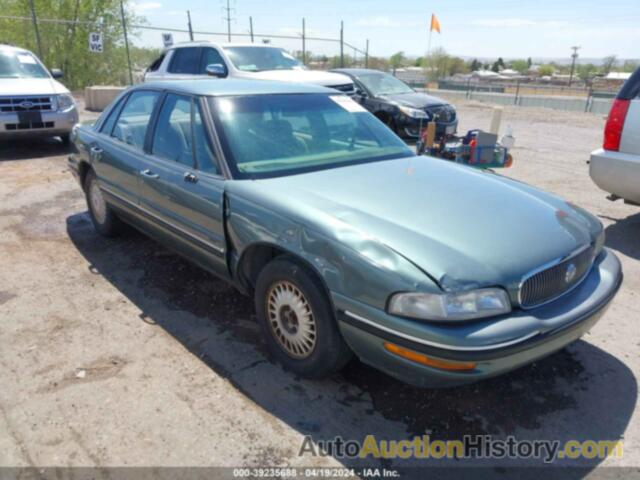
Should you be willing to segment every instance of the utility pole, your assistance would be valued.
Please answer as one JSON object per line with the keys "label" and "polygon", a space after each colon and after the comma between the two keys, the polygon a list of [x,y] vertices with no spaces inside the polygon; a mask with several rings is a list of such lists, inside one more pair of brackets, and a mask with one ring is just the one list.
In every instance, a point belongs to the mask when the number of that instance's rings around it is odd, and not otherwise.
{"label": "utility pole", "polygon": [[369,39],[366,40],[365,57],[365,68],[368,68],[369,64]]}
{"label": "utility pole", "polygon": [[249,17],[250,33],[251,43],[254,43],[254,35],[252,18],[251,16]]}
{"label": "utility pole", "polygon": [[120,4],[121,16],[125,45],[127,59],[129,75],[130,84],[133,85],[133,80],[131,63],[129,47],[128,37],[126,25],[125,12],[122,0],[120,0]]}
{"label": "utility pole", "polygon": [[41,41],[38,27],[36,13],[35,14],[34,0],[29,1],[30,6],[31,14],[34,27],[37,45],[39,57],[43,61],[44,61]]}
{"label": "utility pole", "polygon": [[344,36],[343,21],[341,21],[340,28],[340,67],[344,69]]}
{"label": "utility pole", "polygon": [[570,48],[573,50],[572,56],[571,54],[572,60],[571,69],[569,81],[568,86],[570,87],[572,82],[575,68],[575,64],[578,57],[578,50],[582,47],[578,46],[574,46]]}
{"label": "utility pole", "polygon": [[188,22],[188,26],[190,41],[193,41],[194,39],[192,25],[191,19],[190,12],[191,11],[187,10]]}
{"label": "utility pole", "polygon": [[228,42],[231,42],[231,13],[230,0],[226,0],[226,7],[227,8],[223,7],[226,13],[226,17],[223,18],[227,21],[227,23]]}
{"label": "utility pole", "polygon": [[306,65],[306,32],[305,19],[303,16],[302,21],[302,61],[303,65]]}

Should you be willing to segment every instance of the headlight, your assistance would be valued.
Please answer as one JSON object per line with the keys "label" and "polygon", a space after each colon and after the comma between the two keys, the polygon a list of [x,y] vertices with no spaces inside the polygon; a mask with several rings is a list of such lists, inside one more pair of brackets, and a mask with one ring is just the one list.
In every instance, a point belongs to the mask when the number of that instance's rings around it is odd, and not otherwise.
{"label": "headlight", "polygon": [[388,311],[392,314],[426,320],[443,321],[459,321],[499,315],[511,312],[511,304],[506,291],[498,288],[485,288],[466,292],[438,294],[422,293],[401,293],[393,295],[389,302]]}
{"label": "headlight", "polygon": [[58,110],[63,111],[63,110],[67,110],[74,106],[75,106],[75,101],[73,97],[69,94],[61,94],[57,96]]}
{"label": "headlight", "polygon": [[421,119],[428,119],[429,115],[425,112],[421,110],[403,106],[398,106],[399,110],[404,114],[412,118]]}

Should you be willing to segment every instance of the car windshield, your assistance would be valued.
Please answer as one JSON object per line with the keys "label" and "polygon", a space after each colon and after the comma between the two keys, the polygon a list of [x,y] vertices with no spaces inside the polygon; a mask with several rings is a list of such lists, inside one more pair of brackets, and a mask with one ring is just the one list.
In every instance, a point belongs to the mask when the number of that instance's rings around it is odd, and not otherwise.
{"label": "car windshield", "polygon": [[388,95],[408,93],[412,93],[413,91],[410,87],[400,80],[389,74],[380,72],[359,74],[357,78],[374,96],[384,95]]}
{"label": "car windshield", "polygon": [[279,48],[273,47],[225,47],[225,51],[230,60],[238,70],[254,72],[273,70],[285,70],[304,69],[302,63],[285,51]]}
{"label": "car windshield", "polygon": [[27,52],[0,50],[0,78],[49,78],[49,73],[41,65],[33,55]]}
{"label": "car windshield", "polygon": [[240,97],[219,97],[212,100],[221,132],[220,137],[235,178],[264,178],[288,175],[355,164],[413,156],[413,152],[380,121],[347,96],[320,94],[281,94],[277,95],[259,95]]}

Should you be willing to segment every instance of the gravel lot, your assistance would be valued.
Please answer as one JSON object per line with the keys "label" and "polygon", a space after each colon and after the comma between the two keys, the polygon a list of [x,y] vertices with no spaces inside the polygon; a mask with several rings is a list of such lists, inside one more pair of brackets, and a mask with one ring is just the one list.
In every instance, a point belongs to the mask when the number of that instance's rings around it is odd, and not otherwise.
{"label": "gravel lot", "polygon": [[[607,243],[620,257],[626,274],[623,287],[606,315],[586,338],[542,361],[491,381],[451,390],[420,390],[400,383],[355,361],[341,374],[325,381],[307,381],[289,374],[267,359],[252,309],[252,301],[133,230],[117,240],[101,239],[91,227],[82,193],[66,168],[66,149],[56,142],[1,143],[0,153],[0,466],[205,466],[362,465],[356,462],[326,457],[297,456],[305,434],[317,441],[337,437],[360,440],[369,433],[386,439],[400,439],[430,431],[433,438],[458,438],[466,434],[514,435],[519,439],[624,440],[624,458],[580,462],[590,470],[604,466],[640,467],[640,422],[637,377],[640,373],[640,208],[609,202],[588,178],[587,154],[601,142],[604,119],[594,115],[547,110],[505,108],[502,126],[511,125],[517,140],[514,167],[504,174],[557,193],[595,213],[607,226]],[[458,103],[462,129],[489,127],[491,109],[482,103]],[[606,469],[612,476],[629,477],[630,470]],[[493,461],[487,464],[498,473],[508,464]],[[386,462],[386,467],[401,467],[412,463]]]}

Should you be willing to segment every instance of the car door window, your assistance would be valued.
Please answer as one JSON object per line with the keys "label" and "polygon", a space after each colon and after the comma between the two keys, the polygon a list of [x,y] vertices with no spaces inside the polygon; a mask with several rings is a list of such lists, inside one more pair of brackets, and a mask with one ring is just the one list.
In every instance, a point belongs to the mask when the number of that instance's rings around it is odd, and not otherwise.
{"label": "car door window", "polygon": [[193,138],[191,126],[191,97],[174,94],[167,94],[159,114],[153,141],[152,153],[156,156],[163,159],[177,162],[189,167],[194,167],[193,144]]}
{"label": "car door window", "polygon": [[117,105],[114,106],[109,113],[109,115],[106,120],[101,127],[100,132],[106,135],[110,136],[113,130],[116,121],[118,117],[118,113],[122,104],[124,100],[120,100]]}
{"label": "car door window", "polygon": [[207,136],[201,113],[199,107],[194,109],[193,133],[197,164],[200,170],[210,173],[219,174],[216,159]]}
{"label": "car door window", "polygon": [[183,74],[197,74],[198,72],[201,48],[191,47],[189,48],[179,48],[174,50],[173,56],[168,70],[170,73]]}
{"label": "car door window", "polygon": [[205,68],[209,65],[215,64],[219,64],[224,67],[226,73],[226,66],[224,61],[221,55],[216,49],[212,48],[203,48],[200,66],[199,73],[203,74],[207,73]]}
{"label": "car door window", "polygon": [[160,94],[155,91],[147,91],[139,90],[133,92],[129,97],[120,114],[113,130],[112,136],[121,141],[142,150],[144,145],[147,128],[156,103]]}

